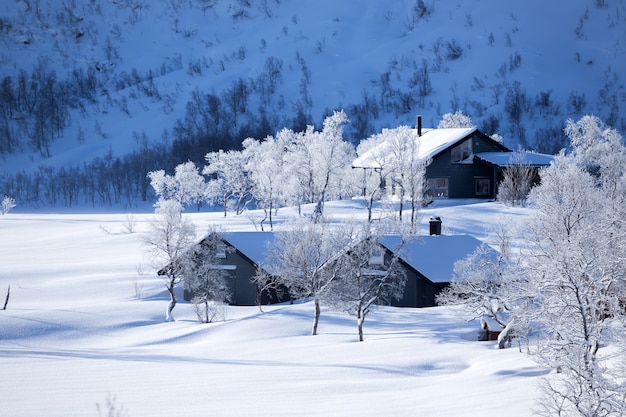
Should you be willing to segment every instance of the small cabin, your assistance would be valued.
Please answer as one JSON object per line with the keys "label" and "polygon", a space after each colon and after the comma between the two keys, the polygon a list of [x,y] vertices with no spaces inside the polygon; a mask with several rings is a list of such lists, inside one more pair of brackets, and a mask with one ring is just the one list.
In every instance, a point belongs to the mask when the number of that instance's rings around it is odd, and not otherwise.
{"label": "small cabin", "polygon": [[[473,237],[468,235],[435,235],[421,236],[417,239],[406,243],[400,247],[399,262],[405,273],[407,279],[403,296],[400,300],[392,300],[392,305],[402,307],[430,307],[436,305],[436,297],[442,290],[448,286],[452,279],[455,262],[464,258],[472,253],[484,243]],[[396,235],[386,235],[380,240],[386,252],[385,257],[389,261],[400,244],[400,237]]]}

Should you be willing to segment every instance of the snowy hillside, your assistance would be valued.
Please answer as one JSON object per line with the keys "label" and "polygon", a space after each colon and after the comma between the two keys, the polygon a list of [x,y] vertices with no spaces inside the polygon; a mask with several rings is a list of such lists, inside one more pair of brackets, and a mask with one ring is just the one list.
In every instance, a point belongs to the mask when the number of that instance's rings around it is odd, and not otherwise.
{"label": "snowy hillside", "polygon": [[[418,309],[381,307],[372,312],[365,323],[365,342],[358,343],[355,317],[323,308],[318,336],[309,336],[313,307],[311,303],[266,307],[262,313],[257,307],[230,307],[226,313],[226,320],[208,324],[199,323],[190,304],[181,301],[174,311],[176,322],[163,323],[167,297],[163,283],[143,257],[139,238],[147,229],[148,215],[100,214],[8,214],[0,218],[0,233],[12,239],[0,239],[0,291],[3,299],[10,284],[10,297],[6,311],[0,311],[0,388],[3,398],[1,415],[12,416],[221,416],[385,416],[530,415],[536,399],[536,382],[546,372],[516,348],[498,350],[493,342],[476,342],[478,323],[465,323],[449,308]],[[465,202],[461,205],[435,206],[425,210],[424,216],[442,215],[446,233],[474,232],[480,239],[497,213],[511,220],[525,216],[529,210],[506,208],[498,203]],[[222,225],[228,230],[253,230],[252,224],[242,216],[223,217],[218,213],[187,214],[202,232],[209,223]],[[364,217],[367,211],[340,203],[328,204],[329,214],[337,218]],[[281,209],[280,222],[294,213]]]}
{"label": "snowy hillside", "polygon": [[[197,159],[211,147],[235,147],[246,135],[263,136],[286,126],[301,130],[306,123],[319,125],[326,113],[343,107],[351,120],[345,135],[354,143],[384,128],[413,123],[417,114],[423,115],[425,126],[436,126],[442,114],[461,109],[487,134],[500,133],[509,147],[523,146],[549,152],[564,146],[562,131],[565,119],[593,113],[623,132],[626,125],[623,115],[626,99],[622,78],[626,68],[626,3],[611,0],[502,2],[414,0],[388,2],[365,0],[347,2],[278,0],[176,0],[165,2],[126,0],[99,2],[76,0],[25,0],[0,3],[0,76],[4,81],[0,115],[2,174],[35,170],[42,165],[59,166],[78,165],[109,153],[117,157],[148,143],[174,144],[192,135],[210,137],[194,151]],[[49,109],[36,113],[38,94],[46,95],[45,79],[63,86],[49,92],[58,101],[52,107],[68,109],[58,120],[49,115]],[[182,150],[176,157],[191,157]]]}

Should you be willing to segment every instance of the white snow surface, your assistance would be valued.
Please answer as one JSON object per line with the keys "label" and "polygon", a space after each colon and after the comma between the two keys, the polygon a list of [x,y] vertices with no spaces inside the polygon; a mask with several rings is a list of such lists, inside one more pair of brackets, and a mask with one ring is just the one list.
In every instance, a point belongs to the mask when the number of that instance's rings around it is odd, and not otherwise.
{"label": "white snow surface", "polygon": [[[228,307],[226,320],[208,324],[199,323],[190,305],[181,300],[174,310],[175,322],[163,322],[168,298],[165,287],[143,255],[140,239],[152,214],[56,214],[12,212],[0,218],[0,301],[4,300],[8,285],[11,290],[7,310],[0,310],[0,392],[2,397],[1,416],[107,416],[107,400],[128,416],[471,416],[532,415],[537,379],[546,372],[515,347],[499,350],[493,342],[476,342],[478,323],[462,321],[454,309],[441,307],[421,309],[377,307],[364,323],[365,342],[358,342],[355,317],[323,308],[318,336],[310,336],[313,308],[310,302],[263,307]],[[509,208],[495,202],[438,200],[423,212],[422,229],[426,234],[429,215],[442,217],[444,234],[470,234],[484,241],[488,224],[503,215],[512,223],[528,214],[529,209]],[[249,217],[211,213],[185,213],[197,224],[200,236],[209,224],[218,224],[227,230],[255,230]],[[326,204],[327,216],[334,221],[363,218],[367,213],[358,200]],[[279,223],[295,214],[287,208],[279,210]],[[141,298],[135,297],[134,288],[141,288]],[[133,233],[126,229],[133,222]]]}

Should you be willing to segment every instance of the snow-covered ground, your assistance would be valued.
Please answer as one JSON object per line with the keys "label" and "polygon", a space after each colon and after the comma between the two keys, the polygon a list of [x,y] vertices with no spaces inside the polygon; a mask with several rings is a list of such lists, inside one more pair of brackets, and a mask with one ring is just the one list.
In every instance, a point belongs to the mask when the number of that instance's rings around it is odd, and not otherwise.
{"label": "snow-covered ground", "polygon": [[[165,287],[143,256],[140,237],[151,214],[33,214],[12,212],[0,218],[0,302],[11,287],[7,311],[0,311],[0,416],[103,416],[113,409],[125,411],[127,416],[330,416],[473,416],[530,415],[536,395],[536,380],[546,372],[515,347],[499,351],[492,342],[476,342],[477,323],[465,323],[449,308],[416,309],[380,307],[365,321],[365,342],[358,343],[355,318],[339,312],[323,310],[318,336],[309,336],[313,311],[310,303],[264,307],[228,307],[226,321],[199,324],[191,305],[181,301],[174,310],[175,322],[163,322],[167,298]],[[493,202],[461,201],[437,201],[424,212],[423,229],[426,233],[429,215],[441,216],[445,233],[468,233],[485,240],[487,226],[499,215],[510,216],[510,222],[527,214],[527,209],[512,209]],[[218,213],[189,213],[201,232],[211,223],[221,223],[226,230],[255,230],[250,218]],[[340,218],[365,216],[357,201],[327,204],[328,217]],[[284,219],[292,213],[287,209],[279,211],[279,219]]]}

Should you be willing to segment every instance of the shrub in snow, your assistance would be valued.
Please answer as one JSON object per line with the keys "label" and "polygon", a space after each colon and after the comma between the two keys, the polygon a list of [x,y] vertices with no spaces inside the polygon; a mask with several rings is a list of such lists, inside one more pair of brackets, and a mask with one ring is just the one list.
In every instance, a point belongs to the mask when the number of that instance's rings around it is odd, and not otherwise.
{"label": "shrub in snow", "polygon": [[442,116],[442,118],[437,127],[438,129],[449,128],[469,128],[474,126],[474,125],[470,117],[465,115],[462,111],[458,110],[454,113],[447,113]]}
{"label": "shrub in snow", "polygon": [[510,158],[508,167],[504,172],[503,179],[499,185],[497,199],[511,206],[520,206],[525,203],[531,188],[535,172],[534,168],[525,160],[525,155],[521,152],[514,152]]}
{"label": "shrub in snow", "polygon": [[0,214],[2,215],[7,214],[10,210],[16,206],[15,201],[12,197],[5,196],[0,204]]}

